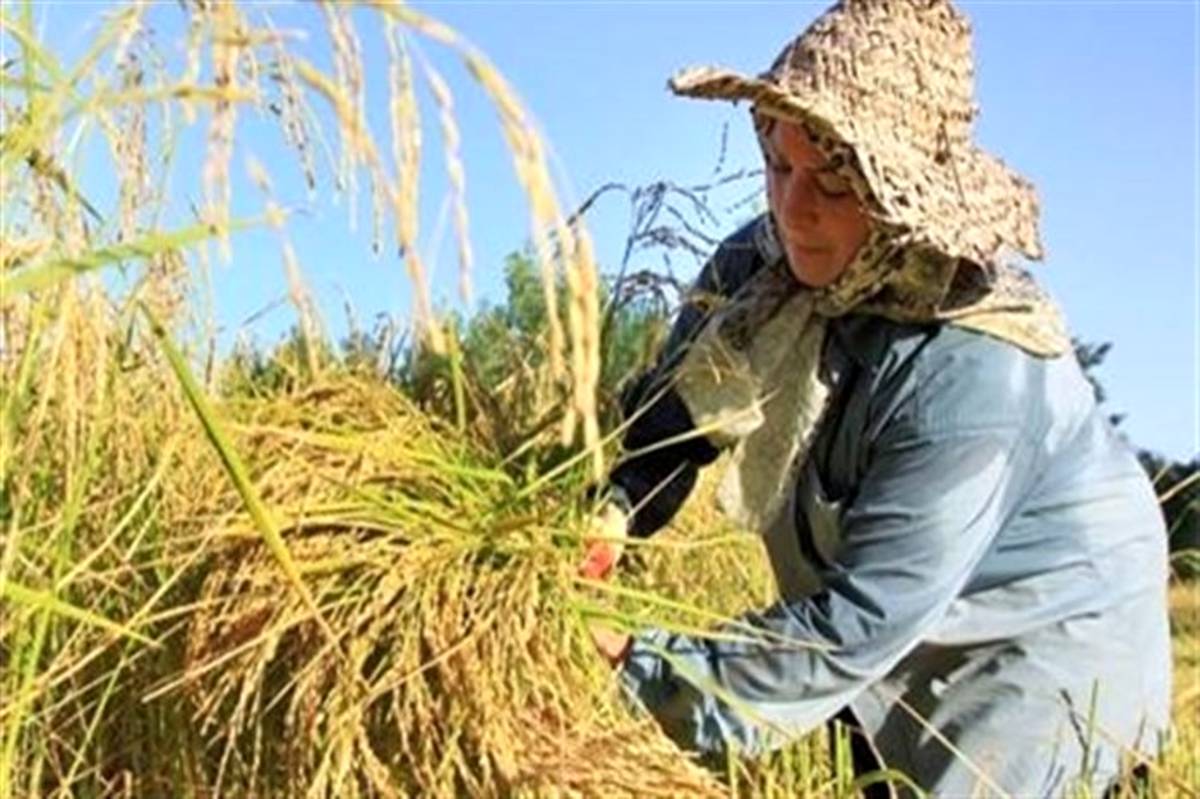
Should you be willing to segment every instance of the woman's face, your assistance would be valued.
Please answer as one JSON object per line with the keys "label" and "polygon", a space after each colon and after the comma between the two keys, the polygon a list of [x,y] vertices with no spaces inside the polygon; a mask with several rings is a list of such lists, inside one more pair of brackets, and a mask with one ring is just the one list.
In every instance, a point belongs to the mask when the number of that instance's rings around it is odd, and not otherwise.
{"label": "woman's face", "polygon": [[797,123],[773,119],[757,125],[765,162],[768,202],[792,272],[800,282],[814,288],[826,287],[842,274],[866,239],[870,229],[870,221],[852,188],[846,180],[829,169],[825,158],[812,142],[804,128]]}

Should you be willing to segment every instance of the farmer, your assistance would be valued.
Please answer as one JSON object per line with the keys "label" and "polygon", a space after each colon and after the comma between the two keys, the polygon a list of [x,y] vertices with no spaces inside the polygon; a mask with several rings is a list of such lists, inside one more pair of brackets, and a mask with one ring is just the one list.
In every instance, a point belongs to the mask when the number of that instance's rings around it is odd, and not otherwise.
{"label": "farmer", "polygon": [[[779,602],[744,619],[761,633],[717,640],[652,630],[633,637],[598,627],[593,635],[627,689],[681,747],[698,752],[761,754],[836,717],[853,723],[856,769],[897,768],[935,796],[1055,796],[1084,783],[1099,797],[1157,750],[1169,722],[1170,656],[1165,600],[1166,535],[1151,486],[1127,445],[1113,433],[1074,357],[1058,308],[1011,258],[1042,258],[1034,187],[973,142],[973,62],[969,24],[947,0],[843,0],[820,17],[757,78],[713,67],[684,70],[669,85],[680,96],[747,101],[764,158],[769,211],[728,237],[705,267],[655,369],[636,383],[627,400],[627,458],[612,472],[606,517],[615,530],[646,537],[667,523],[693,488],[699,468],[732,450],[718,498],[734,519],[763,536],[781,592]],[[583,570],[600,577],[620,553],[620,541],[593,542]]]}

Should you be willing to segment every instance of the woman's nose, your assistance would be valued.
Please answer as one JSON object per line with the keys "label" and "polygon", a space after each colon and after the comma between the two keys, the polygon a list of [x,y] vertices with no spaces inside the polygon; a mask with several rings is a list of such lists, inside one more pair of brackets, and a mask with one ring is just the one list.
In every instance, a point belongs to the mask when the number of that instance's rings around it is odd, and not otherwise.
{"label": "woman's nose", "polygon": [[815,222],[818,216],[817,204],[818,198],[816,189],[811,178],[802,173],[790,175],[783,185],[783,195],[781,199],[782,210],[788,219],[793,222]]}

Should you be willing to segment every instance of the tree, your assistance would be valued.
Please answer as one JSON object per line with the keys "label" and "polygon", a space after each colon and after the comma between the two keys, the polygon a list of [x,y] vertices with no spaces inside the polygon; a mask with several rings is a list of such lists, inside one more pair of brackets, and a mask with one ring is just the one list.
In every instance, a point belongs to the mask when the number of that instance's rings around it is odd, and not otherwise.
{"label": "tree", "polygon": [[[388,377],[427,412],[468,429],[474,440],[501,453],[522,452],[523,468],[545,470],[576,451],[558,443],[558,426],[568,401],[564,387],[552,379],[548,359],[549,315],[539,269],[529,251],[509,253],[504,262],[505,294],[498,303],[487,304],[469,317],[450,316],[454,351],[438,354],[419,341],[411,342],[404,350],[396,369]],[[602,429],[610,430],[619,423],[619,395],[623,380],[645,368],[665,334],[669,309],[642,291],[604,289],[600,305],[607,308],[601,338],[601,365],[597,405]],[[379,360],[370,341],[357,341],[360,362]],[[565,327],[567,293],[561,284],[556,293],[562,303],[555,311]]]}
{"label": "tree", "polygon": [[1185,463],[1175,462],[1155,453],[1144,450],[1139,452],[1139,459],[1154,483],[1166,521],[1169,546],[1177,573],[1188,576],[1200,576],[1200,455]]}
{"label": "tree", "polygon": [[[1107,399],[1106,391],[1093,371],[1100,366],[1112,347],[1112,342],[1105,342],[1098,344],[1093,344],[1074,338],[1072,340],[1075,356],[1081,367],[1085,377],[1092,387],[1097,405],[1102,405]],[[1109,421],[1114,427],[1119,426],[1125,415],[1120,413],[1113,413],[1108,416]]]}

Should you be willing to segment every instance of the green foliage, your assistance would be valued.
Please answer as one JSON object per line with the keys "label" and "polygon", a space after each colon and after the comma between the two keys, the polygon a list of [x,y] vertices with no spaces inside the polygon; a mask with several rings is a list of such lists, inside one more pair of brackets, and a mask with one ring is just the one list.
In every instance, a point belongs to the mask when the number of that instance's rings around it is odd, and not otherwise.
{"label": "green foliage", "polygon": [[311,340],[305,336],[299,325],[293,325],[283,339],[267,352],[246,341],[239,342],[221,365],[218,384],[222,395],[228,397],[263,398],[285,394],[310,381],[309,354],[311,349],[314,363],[327,364],[339,359],[352,367],[365,355],[358,349],[344,348],[340,355],[333,352],[323,340]]}
{"label": "green foliage", "polygon": [[[542,286],[536,265],[528,255],[514,252],[507,256],[504,267],[506,292],[503,304],[485,307],[463,325],[461,348],[465,358],[480,380],[493,386],[507,377],[515,360],[522,360],[534,369],[544,366],[546,347],[541,343],[548,329],[548,315]],[[565,322],[565,311],[560,307],[558,316]]]}
{"label": "green foliage", "polygon": [[[534,439],[546,445],[567,402],[565,392],[551,379],[547,353],[549,311],[536,263],[528,253],[513,252],[504,261],[505,295],[501,303],[485,305],[469,318],[451,317],[450,326],[457,331],[457,353],[438,354],[417,341],[405,347],[390,378],[425,410],[450,420],[464,417],[465,424],[497,451],[513,452]],[[641,295],[606,290],[601,303],[607,309],[602,334],[598,408],[602,429],[611,430],[620,422],[619,395],[624,381],[648,365],[665,334],[668,321],[667,308]],[[574,453],[574,448],[547,446],[528,449],[539,453],[538,469],[549,468]],[[566,325],[566,290],[560,285],[557,295],[563,304],[555,311]],[[454,397],[454,385],[461,385],[465,408],[460,410]],[[373,343],[363,360],[379,359],[379,351]],[[460,366],[456,384],[454,365]]]}
{"label": "green foliage", "polygon": [[1200,555],[1200,455],[1185,463],[1176,462],[1150,451],[1140,451],[1139,458],[1147,472],[1154,480],[1167,526],[1170,549],[1173,554],[1173,565],[1180,576],[1195,577],[1200,575],[1200,563],[1195,556]]}
{"label": "green foliage", "polygon": [[[514,361],[521,360],[534,368],[544,368],[548,315],[541,281],[534,262],[528,254],[513,252],[505,260],[505,300],[499,305],[487,306],[466,322],[461,346],[464,358],[479,379],[494,386],[511,374]],[[622,303],[613,303],[611,290],[606,292],[601,302],[610,309],[603,332],[600,390],[602,401],[612,400],[622,382],[650,361],[665,330],[667,315],[665,310],[653,303],[633,297]],[[566,323],[565,307],[557,309],[561,320]],[[560,286],[559,298],[566,295]]]}
{"label": "green foliage", "polygon": [[[1095,344],[1076,339],[1071,339],[1075,356],[1079,363],[1085,377],[1091,385],[1095,399],[1098,405],[1106,403],[1107,393],[1094,371],[1102,364],[1112,347],[1112,342],[1103,342],[1099,344]],[[1109,414],[1109,421],[1117,427],[1124,418],[1124,414]]]}

